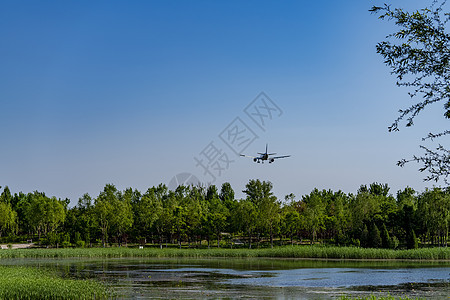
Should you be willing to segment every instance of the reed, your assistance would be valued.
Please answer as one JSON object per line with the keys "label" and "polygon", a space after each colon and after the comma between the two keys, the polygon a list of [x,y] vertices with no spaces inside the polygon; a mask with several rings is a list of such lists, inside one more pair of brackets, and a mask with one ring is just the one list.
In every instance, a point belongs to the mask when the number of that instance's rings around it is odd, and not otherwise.
{"label": "reed", "polygon": [[106,299],[113,298],[114,294],[101,284],[92,280],[78,280],[62,278],[49,271],[27,267],[7,266],[0,266],[0,299]]}
{"label": "reed", "polygon": [[74,248],[52,249],[6,249],[0,251],[0,259],[5,258],[67,258],[71,257],[76,258],[106,258],[129,257],[187,257],[191,258],[212,257],[243,257],[300,258],[335,259],[364,259],[368,260],[372,259],[411,260],[450,260],[450,248],[429,248],[406,250],[374,249],[369,249],[354,247],[303,246],[284,246],[282,247],[260,249],[228,249],[220,248],[204,249],[148,248],[143,249],[122,247],[102,248]]}

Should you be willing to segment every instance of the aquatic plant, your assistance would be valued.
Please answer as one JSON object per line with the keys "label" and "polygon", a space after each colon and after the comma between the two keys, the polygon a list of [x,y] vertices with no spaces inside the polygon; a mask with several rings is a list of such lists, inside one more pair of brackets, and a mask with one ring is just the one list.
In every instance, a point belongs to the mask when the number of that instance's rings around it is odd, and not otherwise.
{"label": "aquatic plant", "polygon": [[284,258],[306,258],[329,259],[374,259],[427,260],[450,260],[450,248],[427,248],[404,250],[380,249],[369,248],[349,247],[309,246],[284,246],[279,247],[260,249],[224,249],[220,248],[206,249],[148,248],[143,249],[122,247],[102,248],[75,248],[53,249],[20,249],[10,250],[6,249],[0,251],[0,258],[24,258],[28,257],[57,258],[66,258],[70,257],[77,258],[91,258],[144,257],[188,257],[192,258],[209,257],[261,257]]}

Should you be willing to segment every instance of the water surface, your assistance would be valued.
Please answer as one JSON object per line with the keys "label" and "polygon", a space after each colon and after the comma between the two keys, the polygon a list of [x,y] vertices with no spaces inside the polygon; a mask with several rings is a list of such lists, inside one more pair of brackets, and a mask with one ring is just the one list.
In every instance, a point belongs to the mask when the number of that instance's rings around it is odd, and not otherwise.
{"label": "water surface", "polygon": [[121,298],[138,299],[250,299],[332,299],[344,295],[360,296],[388,294],[435,299],[449,299],[450,291],[450,262],[374,261],[301,260],[297,259],[259,259],[255,258],[245,259],[216,258],[192,259],[177,258],[169,259],[156,259],[117,258],[113,259],[1,259],[0,264],[11,265],[26,265],[52,269],[65,276],[77,278],[92,278],[102,281],[117,291]]}

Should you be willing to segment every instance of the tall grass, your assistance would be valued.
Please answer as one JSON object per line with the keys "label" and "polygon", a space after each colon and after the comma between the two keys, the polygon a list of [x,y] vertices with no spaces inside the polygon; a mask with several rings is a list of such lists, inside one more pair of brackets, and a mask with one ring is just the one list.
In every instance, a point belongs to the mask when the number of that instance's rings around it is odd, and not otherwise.
{"label": "tall grass", "polygon": [[107,299],[115,296],[106,287],[99,283],[91,280],[78,280],[62,278],[48,271],[27,267],[22,267],[0,266],[0,299]]}
{"label": "tall grass", "polygon": [[67,258],[71,257],[76,258],[106,258],[129,257],[187,257],[191,258],[212,257],[262,257],[285,258],[307,258],[330,259],[375,259],[428,260],[450,260],[450,248],[428,248],[409,250],[368,249],[353,247],[333,247],[311,246],[286,246],[264,249],[225,249],[221,248],[207,249],[184,249],[166,248],[162,249],[154,248],[146,248],[142,249],[121,247],[107,248],[76,248],[54,249],[30,249],[0,250],[0,258],[35,258],[39,257],[44,258]]}

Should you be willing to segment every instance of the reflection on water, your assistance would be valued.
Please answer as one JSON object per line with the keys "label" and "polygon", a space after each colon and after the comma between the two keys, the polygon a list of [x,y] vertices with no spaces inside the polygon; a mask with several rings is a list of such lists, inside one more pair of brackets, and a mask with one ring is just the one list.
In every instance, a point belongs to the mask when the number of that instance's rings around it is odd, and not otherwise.
{"label": "reflection on water", "polygon": [[14,265],[27,265],[55,269],[63,275],[78,278],[94,278],[102,281],[116,289],[122,298],[147,299],[151,298],[206,299],[227,298],[231,299],[242,298],[269,299],[332,299],[344,294],[358,296],[374,294],[406,295],[412,297],[421,297],[437,299],[447,299],[450,294],[450,262],[430,262],[336,261],[314,260],[274,259],[140,259],[120,258],[103,260],[85,259],[40,259],[2,260],[0,263]]}

